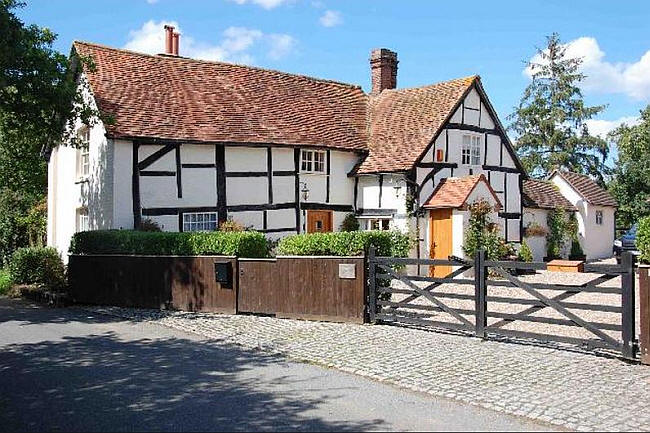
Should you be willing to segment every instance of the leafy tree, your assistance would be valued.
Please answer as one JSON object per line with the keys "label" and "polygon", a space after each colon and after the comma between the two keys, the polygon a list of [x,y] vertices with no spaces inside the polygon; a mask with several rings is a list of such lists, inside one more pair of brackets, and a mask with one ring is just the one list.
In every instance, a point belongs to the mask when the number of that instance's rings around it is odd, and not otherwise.
{"label": "leafy tree", "polygon": [[607,170],[605,163],[608,153],[606,140],[590,135],[585,122],[604,110],[605,106],[586,106],[579,85],[586,78],[579,70],[582,60],[578,58],[568,58],[566,52],[566,46],[562,44],[558,35],[555,33],[547,38],[547,45],[545,49],[537,49],[540,62],[530,62],[528,65],[532,73],[532,83],[525,89],[518,108],[507,118],[513,122],[509,127],[517,136],[515,146],[526,169],[535,177],[544,177],[555,169],[564,169],[590,175],[602,184]]}
{"label": "leafy tree", "polygon": [[[68,57],[54,50],[53,44],[57,36],[49,29],[23,23],[16,15],[16,10],[26,5],[18,0],[0,0],[0,33],[2,40],[0,47],[0,260],[7,257],[15,248],[35,243],[35,239],[42,239],[42,230],[45,225],[45,208],[42,199],[46,192],[47,167],[44,155],[58,144],[78,146],[82,143],[75,135],[74,122],[80,121],[91,126],[101,117],[97,109],[85,98],[87,84],[76,71],[94,68],[91,59],[75,56]],[[29,214],[22,224],[19,218]],[[39,207],[28,213],[39,202]]]}
{"label": "leafy tree", "polygon": [[48,29],[23,23],[15,14],[15,10],[24,7],[24,3],[14,0],[0,0],[0,32],[4,41],[0,46],[0,158],[1,164],[0,185],[16,190],[45,191],[46,177],[46,167],[44,161],[38,157],[60,143],[76,146],[81,144],[72,125],[78,119],[89,125],[96,123],[100,113],[83,97],[87,86],[75,72],[84,66],[93,69],[92,59],[75,56],[68,57],[56,51],[53,47],[57,35]]}
{"label": "leafy tree", "polygon": [[499,234],[499,228],[497,224],[493,222],[490,215],[494,210],[490,203],[483,199],[480,199],[469,205],[468,208],[470,214],[467,228],[464,237],[463,250],[467,258],[472,259],[479,249],[485,249],[487,259],[492,260],[499,260],[504,258],[512,252],[510,247]]}
{"label": "leafy tree", "polygon": [[618,158],[614,171],[614,176],[609,185],[609,189],[619,204],[617,215],[617,225],[628,227],[642,218],[650,215],[650,165],[650,105],[641,111],[639,124],[634,126],[622,125],[612,132],[609,137],[616,145],[618,149]]}

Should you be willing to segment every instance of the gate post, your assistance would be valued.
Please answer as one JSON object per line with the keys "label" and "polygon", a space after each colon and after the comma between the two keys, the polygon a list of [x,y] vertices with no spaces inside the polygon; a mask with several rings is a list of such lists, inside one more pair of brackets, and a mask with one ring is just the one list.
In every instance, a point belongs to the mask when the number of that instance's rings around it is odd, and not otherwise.
{"label": "gate post", "polygon": [[639,289],[640,325],[640,359],[642,364],[650,365],[650,265],[639,265],[639,281],[640,285]]}
{"label": "gate post", "polygon": [[376,274],[375,251],[375,246],[370,246],[368,253],[368,277],[369,275],[368,305],[369,321],[372,323],[376,323],[377,294],[376,285]]}
{"label": "gate post", "polygon": [[633,359],[635,356],[634,338],[635,330],[635,257],[631,252],[623,252],[621,263],[623,269],[622,280],[622,337],[623,343],[622,354],[624,358]]}
{"label": "gate post", "polygon": [[477,337],[485,338],[486,334],[485,329],[487,325],[487,318],[486,314],[487,310],[487,286],[486,282],[487,278],[487,274],[485,264],[485,249],[479,249],[475,254],[474,262],[475,284],[475,333]]}

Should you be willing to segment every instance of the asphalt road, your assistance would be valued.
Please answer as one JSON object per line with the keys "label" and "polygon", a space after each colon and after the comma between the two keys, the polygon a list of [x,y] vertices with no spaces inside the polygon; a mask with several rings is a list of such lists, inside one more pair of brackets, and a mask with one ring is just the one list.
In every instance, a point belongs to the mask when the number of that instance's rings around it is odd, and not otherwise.
{"label": "asphalt road", "polygon": [[493,430],[500,431],[549,430],[548,426],[454,402],[414,393],[337,371],[299,363],[288,362],[282,358],[218,343],[149,323],[136,323],[74,309],[50,309],[0,297],[0,431],[259,431],[460,430]]}

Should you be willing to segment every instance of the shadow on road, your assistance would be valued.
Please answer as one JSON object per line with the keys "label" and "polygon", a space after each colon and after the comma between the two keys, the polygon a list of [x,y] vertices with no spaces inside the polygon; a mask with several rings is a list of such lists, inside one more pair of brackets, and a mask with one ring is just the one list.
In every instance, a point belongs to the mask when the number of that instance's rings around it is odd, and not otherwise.
{"label": "shadow on road", "polygon": [[[312,412],[322,401],[339,398],[335,389],[273,392],[270,388],[278,383],[292,381],[291,376],[280,376],[264,383],[254,374],[245,375],[246,370],[281,362],[277,357],[242,350],[237,347],[175,338],[124,340],[111,331],[97,335],[67,337],[62,340],[4,346],[0,354],[0,430],[80,430],[84,431],[111,430],[270,430],[357,431],[382,428],[383,422],[378,420],[357,423],[325,421]],[[310,392],[316,396],[305,398]]]}

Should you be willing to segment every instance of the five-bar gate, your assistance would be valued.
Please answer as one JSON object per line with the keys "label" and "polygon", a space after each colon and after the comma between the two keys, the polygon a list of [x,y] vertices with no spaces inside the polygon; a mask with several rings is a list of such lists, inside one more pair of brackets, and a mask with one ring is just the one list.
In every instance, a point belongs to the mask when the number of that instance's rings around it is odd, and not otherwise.
{"label": "five-bar gate", "polygon": [[[574,344],[591,348],[602,348],[617,352],[627,359],[635,359],[638,346],[635,337],[635,262],[632,253],[623,254],[621,265],[586,264],[585,268],[590,280],[580,284],[553,284],[521,278],[518,274],[533,270],[545,270],[547,264],[486,260],[484,251],[479,251],[472,261],[450,256],[448,260],[376,257],[372,248],[368,256],[369,271],[369,317],[371,322],[397,323],[463,331],[482,338],[509,337]],[[407,274],[405,267],[409,265],[451,266],[452,271],[443,278]],[[552,332],[556,326],[581,328],[587,336],[576,336],[571,333]],[[528,330],[520,323],[533,323],[543,330]],[[582,294],[588,294],[588,301],[576,300]]]}

